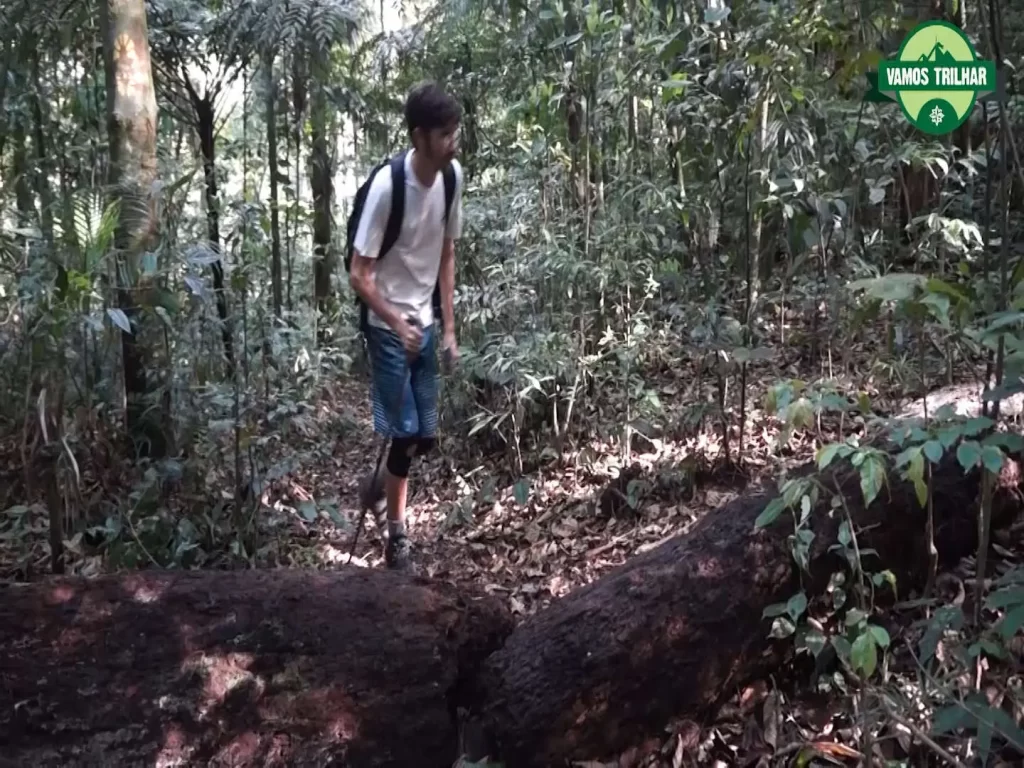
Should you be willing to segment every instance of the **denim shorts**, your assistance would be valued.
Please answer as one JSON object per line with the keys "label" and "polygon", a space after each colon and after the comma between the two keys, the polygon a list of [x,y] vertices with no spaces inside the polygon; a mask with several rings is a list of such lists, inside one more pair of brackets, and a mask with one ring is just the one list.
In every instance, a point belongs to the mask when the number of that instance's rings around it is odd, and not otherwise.
{"label": "denim shorts", "polygon": [[371,397],[375,432],[387,438],[404,437],[436,437],[438,422],[438,399],[439,371],[437,362],[435,324],[425,328],[419,353],[410,361],[398,335],[391,330],[369,325],[366,330],[367,345],[371,366]]}

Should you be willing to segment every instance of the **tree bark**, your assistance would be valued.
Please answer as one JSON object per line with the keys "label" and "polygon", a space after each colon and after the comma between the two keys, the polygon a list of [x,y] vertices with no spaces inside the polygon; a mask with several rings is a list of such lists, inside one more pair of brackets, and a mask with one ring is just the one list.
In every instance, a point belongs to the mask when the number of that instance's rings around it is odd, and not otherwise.
{"label": "tree bark", "polygon": [[[179,757],[192,764],[245,766],[342,764],[350,768],[409,765],[448,768],[459,756],[456,722],[460,708],[469,712],[471,732],[483,735],[480,751],[518,768],[552,768],[576,760],[604,760],[660,734],[673,718],[709,716],[732,691],[778,665],[794,643],[770,640],[764,607],[786,600],[802,586],[809,596],[820,595],[833,572],[846,568],[843,556],[830,551],[841,521],[825,492],[810,521],[815,535],[803,574],[795,566],[788,539],[794,529],[787,512],[776,525],[754,533],[754,522],[772,495],[742,498],[710,514],[690,532],[644,554],[512,628],[507,613],[489,600],[444,584],[350,567],[333,574],[304,571],[145,573],[108,577],[92,583],[66,580],[0,591],[0,741],[12,766],[79,766],[104,758],[112,765]],[[877,549],[878,560],[864,556],[865,568],[893,570],[901,598],[924,582],[928,559],[923,512],[910,485],[892,476],[876,501],[864,509],[857,478],[847,470],[823,475],[824,488],[839,483],[861,547]],[[948,459],[934,469],[936,546],[947,565],[974,551],[979,477]],[[1012,462],[1002,476],[993,504],[995,526],[1012,518],[1020,508],[1020,466]]]}
{"label": "tree bark", "polygon": [[140,258],[152,240],[157,228],[153,191],[157,175],[157,105],[151,66],[145,0],[105,0],[100,3],[106,83],[107,127],[110,149],[109,182],[114,199],[119,200],[119,216],[114,238],[118,261],[117,303],[130,325],[130,330],[122,329],[122,359],[126,400],[126,431],[134,449],[142,454],[161,456],[166,442],[159,424],[146,417],[149,388],[146,349],[142,336],[143,317],[138,303],[144,286],[140,285]]}
{"label": "tree bark", "polygon": [[328,105],[323,85],[328,81],[327,65],[321,53],[312,53],[314,80],[318,85],[313,94],[311,126],[310,185],[313,198],[313,262],[314,302],[318,344],[326,344],[330,337],[329,316],[332,310],[332,294],[331,277],[335,260],[331,245],[332,229],[331,215],[333,196],[333,164],[328,144]]}
{"label": "tree bark", "polygon": [[280,174],[278,156],[277,119],[277,80],[274,70],[275,55],[270,51],[265,58],[264,65],[267,81],[266,122],[270,187],[271,237],[271,268],[273,313],[278,320],[282,314],[283,299],[282,278],[281,242],[278,187]]}
{"label": "tree bark", "polygon": [[463,676],[510,631],[512,619],[493,599],[457,594],[451,586],[405,578],[393,572],[351,568],[335,573],[295,570],[216,572],[141,572],[87,581],[68,578],[0,591],[0,729],[4,766],[186,765],[235,766],[376,766],[450,768],[457,750],[457,732],[450,705]]}
{"label": "tree bark", "polygon": [[220,203],[217,178],[215,149],[216,135],[214,97],[208,90],[201,96],[190,82],[186,81],[190,98],[196,117],[196,125],[203,160],[208,241],[211,249],[219,257],[210,264],[218,317],[221,323],[221,332],[225,358],[227,379],[231,379],[235,372],[235,357],[233,345],[233,333],[229,316],[227,294],[224,277],[223,258],[219,234],[219,223]]}

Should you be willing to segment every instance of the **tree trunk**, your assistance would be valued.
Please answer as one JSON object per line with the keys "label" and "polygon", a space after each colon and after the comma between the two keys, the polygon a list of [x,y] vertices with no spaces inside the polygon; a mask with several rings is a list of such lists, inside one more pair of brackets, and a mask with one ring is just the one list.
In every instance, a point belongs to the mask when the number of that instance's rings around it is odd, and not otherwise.
{"label": "tree trunk", "polygon": [[324,344],[329,339],[327,320],[330,313],[332,259],[331,238],[331,208],[333,196],[333,171],[327,138],[327,104],[323,83],[327,82],[323,63],[315,67],[314,71],[318,86],[314,91],[311,120],[312,146],[310,161],[310,177],[313,200],[313,245],[314,301],[317,320],[317,338],[319,344]]}
{"label": "tree trunk", "polygon": [[212,96],[208,93],[201,97],[195,89],[190,86],[189,94],[196,117],[196,124],[203,161],[205,184],[205,199],[207,211],[207,235],[210,247],[219,258],[211,263],[211,269],[217,309],[222,328],[222,340],[225,357],[227,379],[233,378],[235,369],[235,362],[233,348],[233,337],[229,316],[224,278],[223,259],[219,236],[219,200],[215,158],[215,114]]}
{"label": "tree trunk", "polygon": [[87,580],[61,580],[0,591],[0,743],[4,743],[2,765],[38,768],[108,765],[358,766],[450,768],[456,754],[458,734],[448,700],[456,694],[462,678],[512,628],[510,616],[491,598],[466,599],[449,586],[408,579],[399,574],[352,567],[335,573],[300,570],[145,572]]}
{"label": "tree trunk", "polygon": [[46,136],[49,125],[46,106],[51,100],[44,94],[40,66],[40,55],[38,50],[33,54],[32,65],[32,108],[36,157],[35,185],[40,204],[40,219],[43,238],[49,248],[53,249],[54,239],[54,202],[50,180],[52,155],[47,145]]}
{"label": "tree trunk", "polygon": [[292,290],[293,286],[293,252],[299,226],[298,207],[302,199],[302,166],[301,162],[302,154],[303,123],[306,110],[308,94],[308,75],[303,56],[296,52],[292,60],[292,134],[292,148],[294,152],[293,165],[295,169],[294,204],[289,207],[289,217],[293,220],[294,228],[289,242],[287,256],[286,303],[289,313],[294,310]]}
{"label": "tree trunk", "polygon": [[277,129],[277,82],[274,71],[274,56],[271,52],[266,58],[264,65],[266,71],[267,85],[266,121],[270,186],[271,238],[271,272],[272,280],[273,312],[276,318],[281,318],[283,301],[281,247],[278,184],[279,169],[278,164]]}
{"label": "tree trunk", "polygon": [[162,455],[165,443],[160,426],[146,416],[148,391],[146,354],[142,336],[143,317],[139,308],[138,294],[145,287],[140,284],[140,258],[152,240],[157,227],[154,201],[151,195],[157,176],[157,105],[151,69],[145,0],[104,0],[100,5],[106,83],[107,127],[110,149],[109,181],[112,197],[119,202],[119,216],[114,238],[117,255],[118,305],[130,324],[130,329],[122,329],[122,356],[126,402],[126,430],[135,452],[157,456]]}
{"label": "tree trunk", "polygon": [[[632,560],[511,629],[506,611],[474,593],[458,596],[445,584],[351,567],[332,574],[308,571],[184,572],[125,574],[92,582],[60,581],[0,591],[0,720],[0,738],[11,766],[79,766],[102,758],[115,765],[177,757],[198,765],[318,765],[448,767],[459,755],[455,723],[464,708],[491,755],[516,768],[558,767],[572,760],[606,759],[661,733],[673,718],[706,716],[737,687],[776,667],[793,642],[769,640],[764,608],[794,595],[801,581],[790,550],[791,525],[781,523],[756,533],[752,529],[770,496],[738,499],[708,516],[690,532]],[[924,580],[928,555],[923,513],[909,484],[894,478],[870,508],[859,504],[858,477],[837,473],[862,548],[876,548],[882,565],[894,571],[902,598]],[[965,475],[953,459],[934,468],[936,543],[943,562],[953,563],[975,547],[978,472]],[[845,558],[831,551],[839,526],[826,492],[810,523],[815,534],[803,583],[808,595],[821,594],[832,572],[845,568]],[[1009,520],[1019,508],[1019,467],[1014,463],[1003,476],[993,504],[995,524]]]}

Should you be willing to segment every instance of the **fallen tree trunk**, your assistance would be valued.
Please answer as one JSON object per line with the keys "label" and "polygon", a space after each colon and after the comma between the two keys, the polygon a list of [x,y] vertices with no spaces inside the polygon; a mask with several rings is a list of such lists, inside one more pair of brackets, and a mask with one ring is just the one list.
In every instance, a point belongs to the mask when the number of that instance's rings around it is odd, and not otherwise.
{"label": "fallen tree trunk", "polygon": [[[792,643],[768,641],[764,606],[787,599],[801,583],[789,545],[792,523],[753,533],[754,522],[771,496],[739,499],[709,515],[691,531],[627,563],[513,628],[506,612],[488,599],[460,595],[447,585],[354,567],[331,573],[303,571],[141,572],[91,581],[62,580],[0,591],[0,766],[156,765],[315,765],[448,767],[457,758],[456,709],[467,708],[508,768],[553,768],[574,760],[610,757],[661,732],[672,718],[708,715],[731,688],[760,675]],[[838,477],[862,547],[873,547],[897,576],[901,595],[924,579],[924,515],[909,484],[893,479],[869,508],[863,508],[856,477]],[[978,475],[964,475],[953,459],[934,470],[937,543],[942,559],[952,562],[974,549]],[[843,562],[829,551],[840,521],[825,494],[813,515],[808,594],[813,594]],[[1007,520],[1018,510],[1019,472],[1014,464],[995,493],[995,521]]]}
{"label": "fallen tree trunk", "polygon": [[[709,515],[690,532],[638,557],[586,587],[573,592],[515,628],[501,649],[488,657],[476,682],[477,712],[492,749],[512,768],[548,768],[576,760],[611,760],[623,751],[659,734],[673,718],[708,715],[738,685],[756,678],[779,659],[793,641],[769,641],[770,622],[761,616],[766,605],[784,601],[801,588],[788,538],[794,532],[788,510],[775,526],[753,533],[755,521],[772,496],[740,498]],[[865,569],[889,568],[896,574],[901,596],[923,583],[926,572],[925,515],[910,484],[890,476],[890,486],[865,510],[857,476],[835,475],[856,526],[860,547],[877,549],[881,563],[865,560]],[[966,475],[953,458],[934,470],[936,541],[942,561],[953,562],[975,550],[979,472]],[[827,551],[836,541],[842,511],[834,515],[827,492],[811,518],[815,538],[810,551],[810,577],[804,581],[809,597],[822,589],[833,572],[846,567],[840,555]],[[1010,464],[995,495],[995,522],[1006,523],[1019,508],[1019,470]]]}
{"label": "fallen tree trunk", "polygon": [[464,675],[511,630],[511,619],[496,602],[458,594],[448,586],[355,567],[335,573],[291,570],[218,572],[137,572],[92,581],[64,579],[0,591],[0,766],[290,766],[417,766],[450,768],[457,750],[452,698]]}

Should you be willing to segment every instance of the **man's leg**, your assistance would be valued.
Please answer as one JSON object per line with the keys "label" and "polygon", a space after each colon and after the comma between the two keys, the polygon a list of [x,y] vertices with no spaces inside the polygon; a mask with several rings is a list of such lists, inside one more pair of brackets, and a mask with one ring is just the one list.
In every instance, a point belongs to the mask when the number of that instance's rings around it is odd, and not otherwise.
{"label": "man's leg", "polygon": [[[382,479],[386,498],[388,537],[386,559],[389,567],[405,567],[408,563],[408,544],[405,525],[408,469],[411,462],[410,448],[415,445],[419,424],[410,378],[410,368],[405,351],[397,335],[388,330],[371,327],[368,334],[372,366],[372,396],[375,432],[392,441],[382,467],[376,475]],[[372,488],[368,494],[375,497],[378,489]]]}
{"label": "man's leg", "polygon": [[438,407],[439,373],[437,357],[437,323],[424,332],[424,342],[419,355],[410,368],[410,382],[418,419],[418,430],[416,455],[422,455],[430,451],[436,443],[438,423]]}
{"label": "man's leg", "polygon": [[415,404],[404,412],[411,412],[411,418],[403,424],[403,435],[392,441],[388,457],[386,478],[389,538],[386,553],[386,559],[390,567],[403,568],[408,566],[410,549],[405,529],[405,516],[408,488],[408,475],[414,458],[430,450],[434,443],[437,426],[437,398],[438,376],[434,328],[426,328],[419,355],[409,364],[409,380],[405,394]]}

